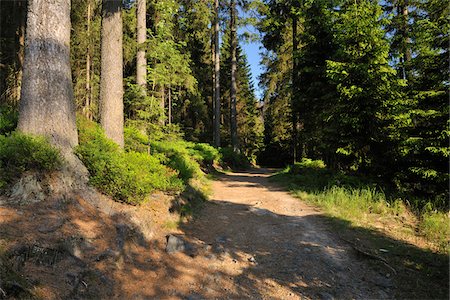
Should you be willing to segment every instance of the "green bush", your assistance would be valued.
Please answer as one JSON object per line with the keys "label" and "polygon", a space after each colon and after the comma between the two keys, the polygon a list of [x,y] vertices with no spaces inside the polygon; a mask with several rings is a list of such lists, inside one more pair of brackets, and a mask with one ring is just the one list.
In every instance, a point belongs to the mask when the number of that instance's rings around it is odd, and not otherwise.
{"label": "green bush", "polygon": [[298,174],[305,170],[305,169],[309,169],[316,170],[325,169],[326,165],[325,164],[322,160],[314,160],[307,158],[302,158],[301,162],[297,162],[290,168],[289,172],[293,174]]}
{"label": "green bush", "polygon": [[248,158],[242,153],[236,153],[231,147],[220,148],[221,160],[222,166],[229,167],[232,169],[247,169],[251,167],[251,164]]}
{"label": "green bush", "polygon": [[45,138],[39,137],[35,137],[16,132],[14,132],[7,136],[0,135],[0,188],[10,182],[17,178],[26,171],[36,170],[37,171],[52,171],[61,166],[62,160],[59,151],[51,146]]}
{"label": "green bush", "polygon": [[188,142],[183,140],[178,137],[170,136],[170,138],[157,141],[152,140],[150,141],[148,136],[140,130],[133,127],[127,127],[125,130],[125,149],[128,151],[134,151],[144,153],[150,152],[153,156],[157,157],[162,163],[179,172],[179,177],[185,181],[187,181],[192,178],[200,178],[204,176],[204,172],[202,171],[202,167],[208,167],[220,159],[220,154],[218,150],[208,144]]}
{"label": "green bush", "polygon": [[158,152],[156,153],[164,154],[167,158],[163,163],[167,164],[170,167],[178,171],[181,178],[186,181],[192,178],[197,178],[203,176],[203,173],[199,161],[201,156],[196,152],[191,152],[188,147],[193,143],[182,141],[161,141],[159,142],[151,142],[151,146],[152,150]]}
{"label": "green bush", "polygon": [[219,151],[217,149],[210,145],[205,143],[196,143],[192,149],[196,151],[202,157],[202,161],[209,163],[207,164],[212,164],[219,161],[221,156]]}
{"label": "green bush", "polygon": [[108,139],[98,125],[81,118],[78,123],[79,131],[79,145],[76,149],[77,154],[86,166],[90,173],[90,182],[100,190],[117,200],[133,204],[138,204],[145,200],[145,197],[155,190],[172,191],[179,191],[183,189],[183,184],[177,177],[177,173],[161,164],[158,158],[151,156],[146,153],[140,153],[133,151],[126,152],[120,149],[115,143]]}

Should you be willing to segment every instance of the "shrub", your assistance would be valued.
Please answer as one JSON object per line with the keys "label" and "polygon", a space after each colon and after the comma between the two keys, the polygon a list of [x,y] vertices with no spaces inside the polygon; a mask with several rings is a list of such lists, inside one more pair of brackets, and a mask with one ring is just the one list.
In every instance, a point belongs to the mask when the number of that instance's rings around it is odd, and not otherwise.
{"label": "shrub", "polygon": [[297,162],[293,165],[290,167],[289,172],[293,174],[298,174],[305,170],[306,169],[318,170],[325,169],[326,165],[325,164],[322,160],[314,160],[307,158],[302,158],[301,162]]}
{"label": "shrub", "polygon": [[192,149],[196,151],[202,157],[202,161],[212,165],[214,162],[218,162],[220,159],[220,153],[217,149],[210,145],[205,143],[196,143]]}
{"label": "shrub", "polygon": [[90,182],[100,190],[117,200],[133,204],[141,203],[153,190],[174,191],[179,191],[183,188],[183,184],[177,177],[177,173],[162,165],[159,159],[144,153],[140,153],[133,151],[126,152],[119,148],[115,143],[108,139],[98,125],[81,118],[78,123],[80,144],[76,149],[76,153],[84,163],[91,174],[90,178]]}
{"label": "shrub", "polygon": [[188,142],[183,140],[178,137],[170,136],[166,139],[157,141],[150,141],[148,136],[137,128],[129,126],[125,130],[125,139],[126,145],[125,149],[128,151],[134,151],[144,153],[151,152],[152,156],[157,157],[162,163],[179,172],[180,178],[186,181],[192,178],[202,178],[204,174],[201,167],[208,167],[220,159],[220,154],[218,150],[208,144]]}
{"label": "shrub", "polygon": [[0,187],[4,186],[18,177],[25,172],[33,170],[40,171],[52,171],[61,166],[62,160],[59,151],[50,145],[46,139],[42,137],[35,137],[16,132],[14,132],[7,136],[0,135]]}
{"label": "shrub", "polygon": [[164,163],[170,167],[174,169],[179,171],[180,178],[186,181],[193,178],[204,176],[198,161],[199,157],[198,153],[194,153],[190,152],[188,148],[189,144],[194,144],[189,142],[181,141],[176,142],[172,141],[161,141],[159,142],[152,142],[151,145],[153,151],[164,154],[167,158]]}
{"label": "shrub", "polygon": [[251,164],[247,157],[242,153],[236,153],[232,148],[228,147],[224,148],[220,149],[221,158],[221,162],[224,166],[229,167],[233,169],[246,169],[252,166],[251,165]]}

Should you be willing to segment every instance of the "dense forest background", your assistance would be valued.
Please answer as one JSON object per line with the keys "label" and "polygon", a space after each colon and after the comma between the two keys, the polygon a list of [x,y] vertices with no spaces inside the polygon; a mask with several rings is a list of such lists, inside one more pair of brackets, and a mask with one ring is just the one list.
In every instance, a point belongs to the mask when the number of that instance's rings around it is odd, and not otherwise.
{"label": "dense forest background", "polygon": [[[445,0],[348,1],[344,0],[288,1],[246,1],[148,0],[145,6],[145,38],[139,41],[137,1],[124,1],[118,10],[121,14],[123,33],[123,107],[125,127],[145,134],[150,140],[160,141],[178,138],[220,146],[224,152],[261,165],[282,166],[307,158],[322,160],[333,171],[373,178],[395,194],[410,195],[407,199],[418,207],[430,205],[434,208],[446,209],[448,204],[449,110],[449,6]],[[71,23],[70,54],[74,98],[78,115],[101,123],[100,107],[102,70],[102,2],[97,0],[73,0],[71,6]],[[0,134],[5,134],[14,128],[20,101],[27,15],[27,0],[0,1],[0,103],[1,107]],[[258,103],[246,56],[241,46],[249,36],[238,34],[237,27],[252,23],[259,31],[262,45],[264,71],[259,82],[265,97]],[[145,80],[139,83],[139,52],[145,53]],[[215,34],[216,23],[220,29],[220,39]]]}

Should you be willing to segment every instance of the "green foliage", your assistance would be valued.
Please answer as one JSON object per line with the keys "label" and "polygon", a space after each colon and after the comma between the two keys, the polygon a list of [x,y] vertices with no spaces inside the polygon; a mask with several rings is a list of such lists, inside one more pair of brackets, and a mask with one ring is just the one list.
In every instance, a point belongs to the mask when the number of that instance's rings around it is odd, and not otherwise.
{"label": "green foliage", "polygon": [[[378,183],[358,176],[351,176],[326,170],[320,162],[318,167],[316,162],[308,159],[302,167],[300,162],[296,168],[289,167],[274,177],[275,180],[289,187],[296,197],[319,206],[331,215],[365,226],[371,226],[372,222],[384,217],[388,219],[406,215],[409,209],[415,209],[415,207],[406,207],[402,200],[383,191]],[[417,231],[440,249],[444,253],[449,250],[449,236],[450,226],[447,214],[429,209],[421,213],[417,211],[419,218]]]}
{"label": "green foliage", "polygon": [[218,161],[220,157],[218,150],[208,144],[188,142],[181,139],[179,137],[167,135],[166,139],[157,141],[151,140],[141,131],[132,127],[128,127],[125,131],[126,149],[142,152],[150,151],[152,155],[158,157],[162,163],[178,171],[180,178],[187,182],[191,178],[201,178],[205,175],[201,168],[211,167],[213,163]]}
{"label": "green foliage", "polygon": [[293,174],[300,174],[303,170],[307,169],[311,169],[316,170],[323,169],[326,167],[325,163],[321,160],[314,160],[307,158],[302,158],[301,162],[297,162],[289,168],[289,172]]}
{"label": "green foliage", "polygon": [[450,250],[450,243],[449,239],[450,235],[450,227],[449,218],[448,214],[440,212],[428,212],[422,215],[422,219],[420,225],[420,231],[427,239],[432,240],[437,242],[440,250],[448,253]]}
{"label": "green foliage", "polygon": [[0,135],[0,188],[5,185],[20,177],[20,175],[27,171],[35,171],[46,172],[53,171],[59,168],[62,163],[62,159],[58,150],[52,147],[47,140],[41,137],[35,137],[16,132],[14,132],[7,136]]}
{"label": "green foliage", "polygon": [[118,147],[115,143],[108,139],[98,125],[81,118],[78,123],[79,131],[79,145],[76,149],[77,154],[86,166],[90,173],[90,182],[100,190],[117,200],[133,204],[138,204],[144,201],[146,197],[154,190],[173,191],[178,191],[182,190],[183,186],[182,182],[177,178],[176,172],[162,165],[158,158],[151,156],[146,153],[140,153],[132,151],[125,152]]}
{"label": "green foliage", "polygon": [[13,131],[17,126],[18,117],[18,113],[17,110],[7,106],[0,106],[0,135],[4,135],[9,133]]}
{"label": "green foliage", "polygon": [[228,167],[234,170],[247,169],[251,167],[251,164],[248,158],[242,153],[237,153],[230,147],[220,148],[221,159],[221,163],[224,167]]}

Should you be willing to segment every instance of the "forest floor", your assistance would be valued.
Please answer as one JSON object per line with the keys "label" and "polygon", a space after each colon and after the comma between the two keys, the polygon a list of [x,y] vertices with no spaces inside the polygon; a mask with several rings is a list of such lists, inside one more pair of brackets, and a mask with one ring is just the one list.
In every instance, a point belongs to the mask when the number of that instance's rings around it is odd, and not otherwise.
{"label": "forest floor", "polygon": [[[0,198],[0,298],[84,299],[88,298],[151,299],[334,299],[440,298],[444,298],[449,289],[442,285],[448,280],[448,274],[426,275],[426,281],[422,283],[421,270],[397,264],[397,260],[389,260],[390,253],[373,251],[380,244],[364,242],[376,233],[355,231],[346,223],[326,216],[317,209],[294,198],[269,179],[274,170],[254,169],[248,172],[220,174],[212,184],[213,195],[191,219],[174,227],[179,217],[176,212],[180,199],[156,194],[153,200],[143,206],[133,207],[116,203],[104,197],[94,198],[86,192],[63,199],[55,198],[38,204],[20,205],[8,203],[7,198]],[[413,252],[405,250],[403,260]],[[403,245],[404,249],[415,248],[411,245]],[[448,266],[436,265],[440,270]]]}

